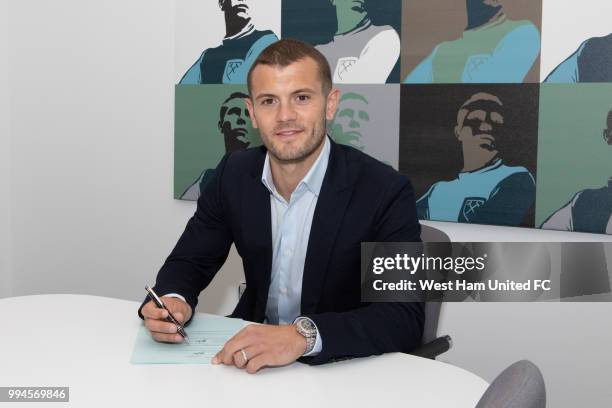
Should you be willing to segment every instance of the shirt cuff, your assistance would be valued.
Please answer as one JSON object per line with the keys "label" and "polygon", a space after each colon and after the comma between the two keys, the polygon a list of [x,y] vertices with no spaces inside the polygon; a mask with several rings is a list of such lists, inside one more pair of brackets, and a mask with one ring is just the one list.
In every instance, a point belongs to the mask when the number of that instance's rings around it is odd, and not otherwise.
{"label": "shirt cuff", "polygon": [[185,298],[182,296],[176,293],[171,293],[161,296],[162,298],[164,297],[168,297],[177,298],[181,300],[186,303],[187,303]]}
{"label": "shirt cuff", "polygon": [[302,316],[300,316],[294,320],[294,324],[299,317],[304,318],[311,322],[317,331],[317,335],[316,337],[315,344],[312,350],[308,353],[303,354],[303,357],[314,356],[318,355],[322,350],[322,339],[318,329],[315,323],[310,318]]}

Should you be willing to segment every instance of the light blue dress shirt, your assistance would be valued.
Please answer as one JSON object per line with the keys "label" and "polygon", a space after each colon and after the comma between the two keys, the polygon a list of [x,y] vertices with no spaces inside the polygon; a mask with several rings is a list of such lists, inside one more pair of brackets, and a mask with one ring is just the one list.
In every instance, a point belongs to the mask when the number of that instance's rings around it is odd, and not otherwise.
{"label": "light blue dress shirt", "polygon": [[[270,193],[273,252],[271,278],[266,309],[266,323],[281,325],[292,324],[301,314],[301,295],[304,265],[312,221],[318,198],[328,165],[331,145],[327,136],[323,148],[319,156],[311,168],[293,192],[288,203],[278,192],[274,184],[270,166],[269,154],[266,155],[261,180]],[[317,337],[313,350],[303,356],[314,356],[322,350],[322,340],[317,328]],[[181,298],[185,302],[184,297],[175,293],[164,296]]]}
{"label": "light blue dress shirt", "polygon": [[[272,235],[273,250],[271,278],[266,309],[266,321],[271,324],[291,324],[300,316],[301,295],[304,266],[312,221],[318,198],[329,161],[330,149],[330,142],[326,136],[323,148],[319,156],[304,178],[300,181],[287,202],[278,192],[274,184],[270,167],[269,155],[266,155],[262,176],[262,182],[270,192]],[[305,355],[310,356],[318,354],[322,349],[322,339],[318,333],[313,351]]]}

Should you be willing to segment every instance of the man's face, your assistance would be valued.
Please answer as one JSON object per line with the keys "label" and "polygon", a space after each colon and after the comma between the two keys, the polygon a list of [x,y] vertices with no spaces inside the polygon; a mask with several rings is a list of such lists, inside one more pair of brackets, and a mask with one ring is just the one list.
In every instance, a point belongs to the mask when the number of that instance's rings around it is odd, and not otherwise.
{"label": "man's face", "polygon": [[364,4],[365,0],[331,0],[332,5],[334,5],[337,9],[346,11],[350,10],[358,12],[365,12],[365,8]]}
{"label": "man's face", "polygon": [[234,98],[224,104],[221,109],[226,111],[223,118],[219,123],[219,128],[224,137],[227,152],[245,149],[249,147],[250,143],[248,136],[250,128],[250,118],[249,113],[244,104],[243,99],[239,98]]}
{"label": "man's face", "polygon": [[466,6],[468,18],[468,24],[467,29],[472,29],[480,26],[491,20],[503,8],[501,0],[466,0]]}
{"label": "man's face", "polygon": [[463,148],[476,151],[482,149],[492,152],[497,150],[496,136],[499,137],[500,132],[504,125],[504,119],[501,113],[501,106],[493,101],[477,101],[464,109],[460,110],[456,133],[458,140],[463,144]]}
{"label": "man's face", "polygon": [[362,136],[361,129],[370,119],[367,109],[367,100],[360,95],[355,94],[353,95],[347,95],[340,101],[337,114],[334,119],[332,127],[332,136],[336,142],[347,144],[359,149],[363,149]]}
{"label": "man's face", "polygon": [[316,62],[308,56],[285,67],[262,65],[255,66],[252,75],[251,98],[246,101],[254,127],[259,129],[261,138],[271,155],[280,162],[300,162],[310,156],[323,142],[326,130],[326,121],[333,119],[339,95],[337,89],[325,94]]}
{"label": "man's face", "polygon": [[250,0],[220,0],[219,3],[221,10],[227,14],[228,12],[231,16],[236,17],[243,19],[250,19]]}
{"label": "man's face", "polygon": [[603,134],[604,139],[605,139],[608,144],[608,145],[612,145],[612,110],[608,113],[607,122],[607,129],[604,129]]}

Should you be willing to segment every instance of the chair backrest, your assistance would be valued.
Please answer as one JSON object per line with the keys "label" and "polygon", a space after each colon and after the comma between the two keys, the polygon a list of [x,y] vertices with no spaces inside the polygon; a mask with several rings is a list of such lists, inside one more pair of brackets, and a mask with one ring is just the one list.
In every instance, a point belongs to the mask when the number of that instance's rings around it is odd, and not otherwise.
{"label": "chair backrest", "polygon": [[[437,332],[438,324],[442,303],[440,302],[427,302],[425,305],[425,318],[424,329],[422,339],[422,344],[426,344],[436,339],[437,337]],[[431,242],[450,242],[450,239],[448,235],[442,231],[426,225],[421,224],[421,239],[424,243]]]}
{"label": "chair backrest", "polygon": [[475,408],[546,408],[546,396],[544,379],[538,367],[530,361],[522,360],[511,365],[498,375],[485,392]]}
{"label": "chair backrest", "polygon": [[426,344],[436,339],[437,337],[437,332],[438,324],[442,303],[440,302],[425,302],[425,317],[424,328],[422,338],[422,344]]}
{"label": "chair backrest", "polygon": [[438,229],[422,224],[421,225],[421,240],[424,242],[451,242],[450,237],[444,232]]}

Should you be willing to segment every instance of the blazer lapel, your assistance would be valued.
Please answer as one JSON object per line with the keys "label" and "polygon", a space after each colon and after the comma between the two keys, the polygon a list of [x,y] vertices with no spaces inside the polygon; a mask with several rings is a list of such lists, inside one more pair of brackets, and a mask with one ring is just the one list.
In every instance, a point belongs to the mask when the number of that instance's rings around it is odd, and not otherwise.
{"label": "blazer lapel", "polygon": [[243,187],[243,201],[241,205],[242,211],[241,218],[243,222],[244,240],[248,245],[249,256],[254,267],[251,271],[255,274],[253,282],[257,283],[256,303],[252,318],[255,322],[264,320],[271,275],[272,255],[271,212],[269,192],[262,182],[261,177],[266,154],[266,150],[262,147],[262,155],[248,177],[244,177]]}
{"label": "blazer lapel", "polygon": [[346,160],[344,151],[330,139],[332,143],[328,165],[313,217],[306,255],[302,284],[301,309],[302,314],[314,313],[322,292],[323,285],[334,246],[352,191],[349,184]]}

